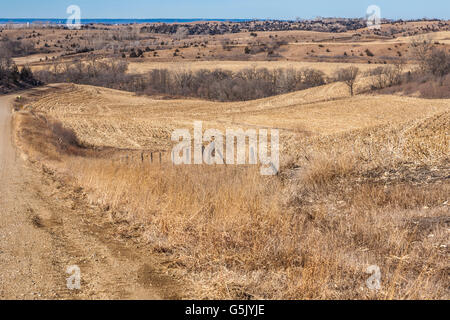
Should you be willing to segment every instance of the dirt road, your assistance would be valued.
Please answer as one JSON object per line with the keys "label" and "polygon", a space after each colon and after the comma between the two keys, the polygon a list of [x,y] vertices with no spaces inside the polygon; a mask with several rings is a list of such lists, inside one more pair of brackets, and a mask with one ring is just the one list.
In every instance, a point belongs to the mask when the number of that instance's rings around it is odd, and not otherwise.
{"label": "dirt road", "polygon": [[[3,96],[0,100],[0,299],[179,299],[179,287],[176,281],[164,273],[161,262],[149,250],[117,235],[116,228],[108,219],[106,213],[85,201],[82,190],[77,190],[65,185],[55,178],[51,172],[41,172],[27,163],[12,144],[10,103],[13,97]],[[77,265],[81,273],[81,288],[70,290],[67,286],[67,280],[71,275],[66,273],[67,267]]]}

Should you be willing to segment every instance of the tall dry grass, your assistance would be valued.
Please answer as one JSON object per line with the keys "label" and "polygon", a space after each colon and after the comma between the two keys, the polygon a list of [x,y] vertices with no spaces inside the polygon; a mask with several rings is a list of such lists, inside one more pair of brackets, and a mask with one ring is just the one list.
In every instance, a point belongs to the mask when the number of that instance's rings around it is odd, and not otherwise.
{"label": "tall dry grass", "polygon": [[[446,251],[448,239],[448,207],[446,203],[450,189],[448,183],[434,186],[414,186],[406,183],[389,186],[368,182],[352,186],[354,167],[346,162],[337,162],[332,159],[312,163],[298,179],[287,180],[282,177],[262,177],[256,168],[227,166],[128,166],[103,160],[72,159],[67,165],[75,174],[78,184],[86,188],[92,202],[110,206],[110,217],[114,222],[126,221],[132,230],[137,225],[142,231],[142,239],[157,252],[166,254],[172,259],[174,268],[183,274],[192,284],[192,296],[198,298],[245,299],[250,298],[289,299],[352,299],[361,298],[392,299],[441,298],[448,297]],[[379,292],[368,290],[365,282],[370,275],[364,273],[368,265],[379,265],[382,271],[382,288]]]}

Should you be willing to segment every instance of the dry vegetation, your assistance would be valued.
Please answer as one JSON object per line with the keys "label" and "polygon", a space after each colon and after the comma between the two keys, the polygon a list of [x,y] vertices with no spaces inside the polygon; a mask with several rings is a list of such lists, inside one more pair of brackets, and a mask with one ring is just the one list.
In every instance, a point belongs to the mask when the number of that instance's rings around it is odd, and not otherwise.
{"label": "dry vegetation", "polygon": [[5,93],[21,89],[32,87],[41,84],[40,81],[36,80],[32,72],[28,67],[24,67],[20,70],[11,58],[11,52],[8,48],[3,46],[0,43],[0,93]]}
{"label": "dry vegetation", "polygon": [[[0,45],[38,53],[21,57],[21,50],[8,50],[13,53],[0,62],[0,71],[12,69],[11,55],[19,67],[28,66],[46,83],[69,82],[48,85],[17,100],[14,116],[17,143],[31,160],[66,183],[80,188],[91,203],[100,207],[117,230],[117,236],[130,239],[167,258],[166,269],[186,281],[191,289],[189,298],[265,299],[449,299],[449,193],[450,189],[449,142],[450,105],[448,68],[450,37],[448,20],[384,23],[381,32],[361,29],[337,33],[309,31],[259,31],[203,35],[204,26],[191,28],[161,27],[161,33],[149,33],[154,29],[141,26],[95,26],[73,31],[54,28],[0,29]],[[200,119],[206,128],[280,129],[282,167],[278,176],[262,177],[258,166],[173,166],[167,158],[172,146],[170,139],[173,129],[189,128]],[[382,287],[379,291],[368,290],[365,282],[370,275],[364,272],[370,264],[381,267]],[[162,162],[149,163],[151,152],[162,152]],[[21,69],[25,80],[31,73],[28,68]],[[19,69],[15,67],[12,74],[20,78]],[[433,31],[422,39],[415,35]],[[318,23],[312,29],[325,27]]]}
{"label": "dry vegetation", "polygon": [[[343,64],[338,62],[322,62],[290,61],[195,61],[185,62],[181,61],[171,62],[163,62],[137,61],[139,62],[130,61],[128,71],[131,74],[139,74],[146,73],[155,69],[165,69],[177,71],[188,70],[197,71],[203,69],[221,69],[236,72],[246,68],[267,68],[268,70],[281,69],[292,69],[296,70],[307,69],[315,69],[321,71],[327,76],[332,76],[338,69],[342,68]],[[377,67],[378,66],[365,63],[354,63],[353,65],[359,68],[361,71],[366,72]]]}
{"label": "dry vegetation", "polygon": [[30,64],[34,71],[46,67],[56,61],[62,62],[76,58],[86,59],[89,55],[118,57],[131,63],[130,71],[135,72],[146,70],[152,65],[172,63],[181,64],[196,62],[227,64],[242,64],[239,69],[266,61],[294,64],[299,62],[308,63],[320,62],[335,63],[382,64],[395,63],[398,59],[409,55],[408,44],[412,36],[426,33],[443,48],[448,48],[449,43],[449,21],[425,21],[423,22],[405,22],[390,24],[384,24],[380,35],[378,31],[371,31],[366,28],[337,33],[310,31],[267,31],[249,32],[244,29],[239,32],[213,35],[183,35],[160,33],[151,33],[140,30],[146,27],[140,25],[128,26],[90,26],[84,29],[71,31],[60,28],[47,28],[40,26],[33,26],[27,29],[4,28],[0,27],[0,40],[15,44],[15,48],[25,48],[17,51],[16,63],[20,65]]}
{"label": "dry vegetation", "polygon": [[[56,85],[32,98],[32,111],[14,113],[18,139],[31,159],[38,160],[72,183],[82,187],[93,204],[101,205],[122,237],[131,237],[170,259],[167,269],[180,275],[192,285],[191,298],[286,299],[448,299],[449,183],[449,138],[450,108],[448,100],[431,100],[383,95],[359,95],[350,99],[345,84],[334,83],[328,85],[256,101],[225,103],[191,100],[160,100],[109,89],[74,85]],[[122,154],[138,151],[170,150],[170,134],[174,128],[191,128],[193,120],[204,120],[204,127],[279,128],[283,168],[278,176],[262,177],[255,166],[173,166],[168,163],[156,164],[117,161]],[[374,264],[380,266],[382,274],[382,290],[373,292],[366,287],[366,267]]]}

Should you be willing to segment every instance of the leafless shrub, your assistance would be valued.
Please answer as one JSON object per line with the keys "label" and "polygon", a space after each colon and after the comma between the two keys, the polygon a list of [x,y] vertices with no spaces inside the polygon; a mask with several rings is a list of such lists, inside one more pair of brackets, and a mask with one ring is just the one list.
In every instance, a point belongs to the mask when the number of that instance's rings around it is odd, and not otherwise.
{"label": "leafless shrub", "polygon": [[189,30],[185,27],[179,27],[176,32],[173,37],[174,37],[175,40],[181,40],[187,38],[187,37],[189,34]]}
{"label": "leafless shrub", "polygon": [[426,72],[427,70],[427,62],[426,62],[432,50],[433,46],[432,42],[430,39],[423,36],[419,36],[412,39],[410,45],[411,50],[413,58],[417,60],[419,64],[419,67],[422,72]]}
{"label": "leafless shrub", "polygon": [[230,39],[226,38],[225,40],[225,38],[221,40],[221,43],[223,50],[227,51],[231,51],[231,50],[233,47],[231,41],[230,43]]}
{"label": "leafless shrub", "polygon": [[86,60],[76,59],[77,60],[63,62],[55,61],[45,70],[38,71],[36,74],[41,81],[49,83],[54,82],[71,82],[75,83],[96,85],[117,88],[123,85],[131,83],[130,77],[125,74],[128,67],[128,65],[126,61],[115,59],[99,59],[93,55]]}
{"label": "leafless shrub", "polygon": [[63,126],[61,122],[55,121],[51,121],[49,124],[50,129],[54,133],[58,140],[57,142],[61,148],[64,148],[69,145],[78,146],[79,146],[78,140],[75,132],[72,130]]}
{"label": "leafless shrub", "polygon": [[419,67],[421,72],[425,73],[429,73],[441,78],[450,73],[450,56],[445,49],[438,49],[431,39],[423,37],[417,37],[412,40],[410,46],[412,50],[413,57],[419,62]]}
{"label": "leafless shrub", "polygon": [[39,85],[39,81],[35,79],[33,74],[27,66],[23,67],[20,72],[19,69],[12,59],[12,52],[9,47],[4,45],[4,41],[0,41],[0,92],[3,93],[25,88],[31,86]]}
{"label": "leafless shrub", "polygon": [[309,68],[303,70],[303,82],[309,87],[313,87],[317,86],[324,85],[326,81],[325,79],[325,75],[322,71],[314,69]]}
{"label": "leafless shrub", "polygon": [[147,78],[147,93],[161,93],[179,96],[188,96],[199,97],[212,100],[227,101],[241,101],[262,98],[274,95],[281,94],[325,84],[326,80],[324,74],[320,71],[312,69],[297,70],[291,69],[281,69],[269,70],[265,68],[256,69],[254,68],[247,68],[238,72],[234,72],[218,69],[214,70],[184,71],[153,70],[148,73]]}
{"label": "leafless shrub", "polygon": [[402,82],[403,68],[403,64],[399,63],[400,64],[390,65],[378,67],[371,71],[369,74],[373,76],[372,81],[373,82],[372,87],[376,89],[381,89],[392,86],[400,84]]}
{"label": "leafless shrub", "polygon": [[12,65],[13,65],[13,61],[11,58],[12,54],[10,50],[6,47],[0,44],[0,71],[3,70],[9,70]]}
{"label": "leafless shrub", "polygon": [[120,59],[100,59],[91,54],[87,60],[78,60],[63,62],[54,61],[52,65],[46,70],[39,71],[37,74],[40,80],[48,83],[55,82],[69,82],[102,86],[146,94],[164,94],[172,96],[187,96],[220,101],[243,101],[261,98],[322,85],[327,82],[323,72],[313,69],[296,70],[292,69],[281,69],[269,70],[265,68],[250,68],[235,72],[224,70],[199,70],[194,72],[190,70],[183,70],[171,71],[164,69],[154,69],[144,75],[136,75],[126,74],[128,64]]}
{"label": "leafless shrub", "polygon": [[438,49],[430,39],[422,37],[417,37],[411,41],[410,46],[413,58],[418,62],[419,68],[416,70],[410,71],[405,74],[401,74],[402,70],[396,67],[388,69],[383,69],[377,68],[372,74],[374,78],[373,88],[380,89],[391,87],[391,89],[382,91],[386,93],[402,92],[404,94],[408,94],[419,93],[421,97],[428,98],[449,98],[449,84],[448,79],[450,72],[450,54],[444,49]]}
{"label": "leafless shrub", "polygon": [[427,71],[437,77],[442,78],[450,73],[450,55],[445,50],[433,48],[433,49],[425,61],[426,65]]}
{"label": "leafless shrub", "polygon": [[0,41],[0,47],[4,50],[8,52],[12,57],[29,55],[38,52],[35,48],[33,43],[27,40],[12,40],[6,37]]}

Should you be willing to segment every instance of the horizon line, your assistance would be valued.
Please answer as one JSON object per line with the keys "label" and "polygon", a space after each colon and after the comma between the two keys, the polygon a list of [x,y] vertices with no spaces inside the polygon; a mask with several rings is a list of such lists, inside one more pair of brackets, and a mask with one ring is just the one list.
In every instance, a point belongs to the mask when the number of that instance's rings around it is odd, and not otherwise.
{"label": "horizon line", "polygon": [[[217,20],[271,20],[288,21],[303,20],[326,19],[361,19],[365,18],[364,16],[354,17],[336,16],[332,17],[332,16],[327,17],[323,16],[315,16],[317,17],[301,18],[303,17],[289,18],[258,18],[254,17],[250,18],[200,18],[198,17],[192,18],[134,18],[130,17],[126,18],[104,18],[100,17],[92,18],[81,18],[81,20],[200,20],[208,20],[212,21]],[[0,20],[41,20],[67,20],[67,17],[61,18],[48,17],[44,18],[40,17],[39,18],[31,17],[0,17]],[[387,20],[403,20],[407,21],[416,20],[450,20],[450,18],[445,18],[429,17],[423,16],[425,17],[406,18],[398,17],[394,18],[390,17],[382,17],[382,19]]]}

